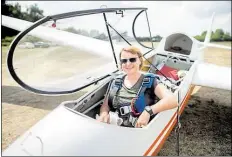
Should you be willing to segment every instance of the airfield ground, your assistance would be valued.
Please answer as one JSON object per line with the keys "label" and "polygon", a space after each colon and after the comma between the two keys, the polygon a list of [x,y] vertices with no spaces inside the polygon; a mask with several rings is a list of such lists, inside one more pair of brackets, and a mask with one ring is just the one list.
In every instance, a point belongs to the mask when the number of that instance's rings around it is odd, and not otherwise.
{"label": "airfield ground", "polygon": [[[231,91],[220,90],[211,88],[201,87],[197,87],[197,88],[189,102],[189,104],[186,108],[181,116],[181,121],[182,127],[180,131],[180,155],[187,156],[201,156],[205,155],[214,156],[232,156],[231,143]],[[76,99],[87,91],[81,91],[74,94],[56,97],[52,96],[43,96],[30,93],[23,89],[12,79],[7,70],[6,63],[6,54],[7,48],[2,46],[2,150],[3,150],[18,137],[46,115],[63,101]],[[214,48],[209,48],[205,54],[205,61],[211,63],[231,67],[231,51]],[[160,156],[177,155],[175,150],[176,146],[176,140],[175,133],[173,130],[170,136],[165,143],[159,154]],[[223,42],[222,45],[231,45],[231,42],[227,43]]]}

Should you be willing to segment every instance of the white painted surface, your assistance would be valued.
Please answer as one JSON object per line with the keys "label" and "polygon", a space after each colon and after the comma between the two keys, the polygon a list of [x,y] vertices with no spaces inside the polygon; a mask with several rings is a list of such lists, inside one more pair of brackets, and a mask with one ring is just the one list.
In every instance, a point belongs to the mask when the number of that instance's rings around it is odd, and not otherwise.
{"label": "white painted surface", "polygon": [[200,63],[199,65],[198,63],[196,70],[194,74],[192,83],[196,85],[222,89],[231,90],[231,68],[227,67],[224,67],[212,64],[206,63]]}

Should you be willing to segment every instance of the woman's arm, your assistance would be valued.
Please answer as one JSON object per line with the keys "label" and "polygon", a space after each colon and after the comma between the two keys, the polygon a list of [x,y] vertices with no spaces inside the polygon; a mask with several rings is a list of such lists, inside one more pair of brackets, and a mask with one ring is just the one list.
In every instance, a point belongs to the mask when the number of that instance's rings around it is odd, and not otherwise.
{"label": "woman's arm", "polygon": [[103,103],[100,109],[100,111],[99,118],[97,120],[101,122],[109,123],[110,122],[109,119],[110,118],[109,115],[109,109],[108,102],[108,98],[106,98]]}
{"label": "woman's arm", "polygon": [[[157,84],[155,87],[154,92],[156,95],[160,100],[155,104],[151,106],[151,108],[154,114],[167,110],[174,108],[178,106],[177,100],[174,95],[174,94],[167,90],[165,86],[162,84]],[[142,127],[147,125],[149,121],[150,117],[150,115],[147,111],[143,111],[136,123],[135,127]]]}
{"label": "woman's arm", "polygon": [[112,89],[112,84],[114,84],[114,80],[112,81],[111,81],[106,92],[106,96],[105,97],[102,105],[100,109],[100,115],[104,114],[108,115],[106,114],[109,114],[110,109],[108,103],[108,99],[110,92]]}
{"label": "woman's arm", "polygon": [[170,109],[174,108],[178,106],[177,98],[175,97],[173,93],[172,93],[168,90],[167,89],[163,84],[159,83],[155,88],[154,92],[159,99],[161,100],[159,101],[155,104],[151,106],[153,113],[156,114],[156,113],[164,111]]}
{"label": "woman's arm", "polygon": [[105,98],[102,105],[101,106],[99,116],[98,121],[102,122],[109,123],[109,118],[110,120],[109,114],[110,108],[108,104],[108,100],[110,89],[111,91],[112,84],[110,84],[110,86],[109,86],[107,91],[106,94]]}
{"label": "woman's arm", "polygon": [[108,104],[108,95],[107,95],[103,102],[103,103],[100,109],[100,115],[104,114],[108,114],[110,110]]}

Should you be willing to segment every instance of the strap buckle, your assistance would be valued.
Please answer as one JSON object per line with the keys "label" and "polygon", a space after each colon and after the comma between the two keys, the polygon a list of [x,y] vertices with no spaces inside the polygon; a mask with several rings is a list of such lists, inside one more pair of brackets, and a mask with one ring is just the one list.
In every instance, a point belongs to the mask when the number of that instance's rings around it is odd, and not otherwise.
{"label": "strap buckle", "polygon": [[143,80],[142,85],[145,84],[149,84],[151,80],[151,78],[149,77],[145,77]]}
{"label": "strap buckle", "polygon": [[115,78],[115,85],[117,86],[121,86],[122,84],[122,79],[117,78],[116,80]]}
{"label": "strap buckle", "polygon": [[132,110],[130,106],[123,106],[119,108],[120,115],[124,116],[125,115],[131,112]]}

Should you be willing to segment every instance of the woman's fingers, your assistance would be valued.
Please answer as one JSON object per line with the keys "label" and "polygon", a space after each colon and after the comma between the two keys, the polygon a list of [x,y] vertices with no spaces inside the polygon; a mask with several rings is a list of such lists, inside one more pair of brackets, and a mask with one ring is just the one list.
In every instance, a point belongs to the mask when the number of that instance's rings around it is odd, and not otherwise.
{"label": "woman's fingers", "polygon": [[134,126],[137,128],[141,128],[146,126],[147,124],[144,122],[137,121],[136,125]]}
{"label": "woman's fingers", "polygon": [[109,114],[104,116],[104,121],[105,123],[109,123]]}
{"label": "woman's fingers", "polygon": [[108,121],[108,117],[106,115],[104,118],[104,122],[107,123]]}
{"label": "woman's fingers", "polygon": [[140,124],[142,123],[137,121],[136,126],[134,127],[140,128],[142,124]]}
{"label": "woman's fingers", "polygon": [[110,122],[109,121],[109,116],[107,115],[101,115],[98,119],[98,121],[106,123]]}
{"label": "woman's fingers", "polygon": [[139,125],[138,122],[136,122],[135,126],[137,129]]}

